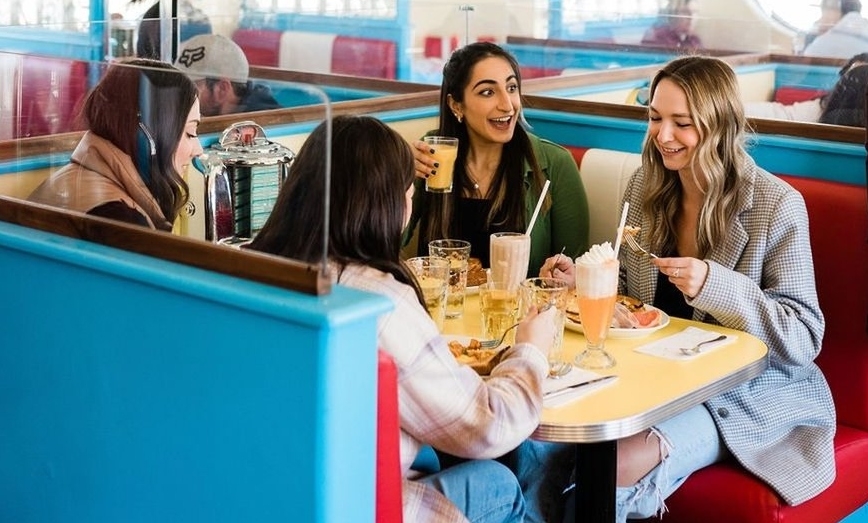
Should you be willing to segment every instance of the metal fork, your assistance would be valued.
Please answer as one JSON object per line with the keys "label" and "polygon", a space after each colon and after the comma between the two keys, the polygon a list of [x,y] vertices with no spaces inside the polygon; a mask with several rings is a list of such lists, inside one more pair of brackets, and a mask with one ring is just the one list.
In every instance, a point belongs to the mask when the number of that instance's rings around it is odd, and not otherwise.
{"label": "metal fork", "polygon": [[681,353],[688,356],[700,353],[701,351],[701,346],[726,339],[726,335],[722,334],[714,338],[702,341],[696,343],[693,347],[685,348],[680,348]]}
{"label": "metal fork", "polygon": [[653,258],[658,258],[658,256],[644,248],[639,244],[633,235],[629,234],[624,235],[624,239],[633,252]]}
{"label": "metal fork", "polygon": [[516,323],[505,329],[500,339],[494,339],[490,340],[480,341],[480,347],[483,349],[490,349],[495,348],[501,345],[505,339],[509,331],[517,327],[521,323]]}
{"label": "metal fork", "polygon": [[[508,332],[520,325],[520,322],[516,323],[505,329],[500,339],[496,339],[481,341],[479,342],[480,348],[485,349],[491,349],[500,346],[503,342],[507,336]],[[542,306],[538,311],[538,313],[542,313],[546,311],[554,305],[553,301]]]}

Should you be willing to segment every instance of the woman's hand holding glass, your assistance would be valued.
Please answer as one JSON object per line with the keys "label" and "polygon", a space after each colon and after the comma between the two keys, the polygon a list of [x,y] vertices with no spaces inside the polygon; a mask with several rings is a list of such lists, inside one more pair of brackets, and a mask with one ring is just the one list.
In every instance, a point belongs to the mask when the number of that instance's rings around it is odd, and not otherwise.
{"label": "woman's hand holding glass", "polygon": [[553,341],[557,334],[557,329],[562,327],[557,324],[557,310],[553,307],[540,313],[536,307],[531,307],[528,312],[520,322],[516,330],[515,339],[515,343],[530,343],[534,345],[547,357]]}
{"label": "woman's hand holding glass", "polygon": [[439,165],[432,155],[433,151],[430,145],[420,139],[411,143],[415,160],[415,174],[417,178],[426,179],[430,176],[435,175]]}

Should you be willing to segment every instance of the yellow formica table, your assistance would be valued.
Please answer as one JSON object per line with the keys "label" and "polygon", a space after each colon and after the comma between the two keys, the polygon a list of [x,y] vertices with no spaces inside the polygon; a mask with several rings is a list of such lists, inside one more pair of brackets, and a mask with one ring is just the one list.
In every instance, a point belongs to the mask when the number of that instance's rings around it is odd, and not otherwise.
{"label": "yellow formica table", "polygon": [[[558,408],[543,410],[540,424],[532,436],[535,440],[577,443],[577,476],[576,513],[577,521],[606,523],[614,521],[615,479],[617,460],[616,440],[640,432],[757,376],[767,368],[767,346],[757,338],[744,332],[682,319],[672,318],[668,326],[645,337],[607,340],[606,349],[616,360],[616,366],[598,372],[604,375],[613,374],[619,377],[616,382]],[[688,360],[676,361],[635,352],[636,347],[676,333],[691,325],[737,336],[736,342]],[[478,336],[482,333],[478,296],[467,296],[464,315],[460,318],[447,320],[444,325],[444,333]],[[566,358],[570,361],[585,348],[585,337],[579,333],[566,329],[564,340]]]}

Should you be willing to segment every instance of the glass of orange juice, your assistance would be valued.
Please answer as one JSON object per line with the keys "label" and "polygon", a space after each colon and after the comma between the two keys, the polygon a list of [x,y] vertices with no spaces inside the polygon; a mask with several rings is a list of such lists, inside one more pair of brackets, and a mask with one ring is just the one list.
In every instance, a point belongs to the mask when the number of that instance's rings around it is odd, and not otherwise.
{"label": "glass of orange juice", "polygon": [[619,261],[613,257],[588,261],[581,257],[576,260],[575,272],[576,280],[576,291],[583,332],[586,339],[586,349],[576,357],[575,363],[578,367],[589,369],[605,369],[615,365],[615,360],[605,349],[605,343],[612,320],[617,294],[619,271]]}
{"label": "glass of orange juice", "polygon": [[457,155],[458,143],[458,139],[453,137],[437,136],[425,136],[424,141],[435,151],[432,155],[439,165],[436,170],[436,174],[429,176],[426,180],[426,190],[429,192],[436,192],[447,193],[452,191],[454,166]]}

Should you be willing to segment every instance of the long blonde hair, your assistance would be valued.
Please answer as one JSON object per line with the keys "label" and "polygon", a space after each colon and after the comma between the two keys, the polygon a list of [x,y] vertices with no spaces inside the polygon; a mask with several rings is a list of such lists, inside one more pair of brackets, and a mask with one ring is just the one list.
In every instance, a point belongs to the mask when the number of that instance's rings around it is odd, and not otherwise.
{"label": "long blonde hair", "polygon": [[[739,205],[738,191],[747,155],[744,146],[747,126],[735,73],[724,61],[711,57],[687,56],[671,61],[655,75],[650,88],[651,101],[661,80],[668,79],[684,90],[693,122],[699,134],[699,142],[691,161],[693,176],[698,187],[705,187],[705,197],[699,217],[696,241],[700,256],[705,256],[727,235],[729,225]],[[660,153],[654,143],[654,138],[649,132],[644,139],[642,159],[646,179],[642,211],[650,218],[649,243],[654,249],[666,253],[675,252],[676,241],[675,224],[682,192],[678,173],[665,167]]]}

